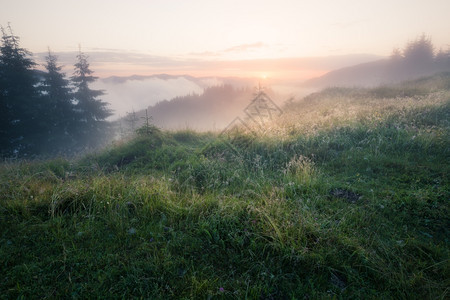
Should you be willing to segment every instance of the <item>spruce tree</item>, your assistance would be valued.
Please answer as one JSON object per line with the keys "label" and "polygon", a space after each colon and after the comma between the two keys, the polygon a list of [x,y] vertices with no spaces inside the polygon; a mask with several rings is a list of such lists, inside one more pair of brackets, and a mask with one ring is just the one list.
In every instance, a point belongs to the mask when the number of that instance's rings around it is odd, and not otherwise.
{"label": "spruce tree", "polygon": [[30,57],[31,53],[19,45],[19,38],[13,34],[11,27],[9,25],[6,29],[1,27],[2,34],[0,51],[0,151],[2,156],[20,155],[21,156],[37,153],[39,144],[45,131],[45,122],[41,115],[44,108],[40,100],[39,94],[35,87],[38,81],[36,74],[33,68],[36,65]]}
{"label": "spruce tree", "polygon": [[109,137],[109,124],[106,120],[107,117],[111,115],[111,111],[107,108],[108,103],[102,101],[97,98],[104,94],[104,92],[100,90],[94,90],[89,87],[89,84],[94,82],[99,78],[92,76],[93,72],[89,67],[88,58],[81,50],[77,56],[77,62],[75,65],[75,71],[72,80],[76,90],[74,94],[76,110],[78,115],[77,132],[77,136],[83,147],[94,148],[102,144]]}
{"label": "spruce tree", "polygon": [[434,67],[434,48],[430,38],[423,33],[419,38],[412,42],[408,43],[403,51],[404,63],[404,67],[407,73],[419,75],[428,74],[433,71]]}
{"label": "spruce tree", "polygon": [[65,79],[65,74],[61,71],[62,67],[57,65],[57,56],[53,55],[49,50],[45,67],[47,71],[44,78],[41,88],[43,92],[43,100],[47,108],[46,113],[46,117],[48,124],[48,135],[46,152],[68,152],[74,144],[75,140],[74,132],[76,124],[76,116],[75,107],[73,103],[73,95],[69,80]]}
{"label": "spruce tree", "polygon": [[450,69],[450,50],[449,48],[446,52],[442,49],[441,48],[437,54],[436,53],[435,59],[435,63],[437,67],[438,70],[442,72],[443,71],[448,72]]}

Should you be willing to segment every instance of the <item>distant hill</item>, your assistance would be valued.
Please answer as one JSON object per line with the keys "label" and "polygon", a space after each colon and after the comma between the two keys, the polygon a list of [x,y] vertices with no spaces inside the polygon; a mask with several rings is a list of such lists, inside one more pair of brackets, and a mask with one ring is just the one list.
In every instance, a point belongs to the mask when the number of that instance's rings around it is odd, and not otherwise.
{"label": "distant hill", "polygon": [[133,80],[139,80],[156,79],[160,79],[164,80],[175,79],[181,77],[183,77],[189,80],[198,82],[197,78],[194,77],[189,75],[183,75],[177,76],[165,74],[156,74],[152,75],[142,75],[120,76],[112,76],[102,79],[101,80],[108,83],[119,84],[125,83],[126,81]]}
{"label": "distant hill", "polygon": [[202,94],[204,90],[210,87],[225,85],[230,85],[238,89],[255,86],[259,79],[230,77],[196,77],[188,75],[179,75],[157,74],[148,76],[136,75],[123,77],[115,76],[101,79],[94,83],[93,87],[100,90],[104,90],[106,93],[102,98],[107,102],[111,104],[110,108],[115,111],[114,119],[122,117],[128,112],[141,110],[154,105],[161,101],[170,100],[179,97],[196,94]]}
{"label": "distant hill", "polygon": [[[151,118],[151,123],[159,127],[166,129],[182,129],[189,128],[199,130],[212,130],[224,128],[230,122],[241,114],[243,110],[250,102],[253,96],[254,88],[238,88],[228,84],[223,85],[208,87],[200,94],[193,93],[189,95],[176,97],[170,100],[164,100],[148,107],[147,112]],[[128,132],[134,129],[143,125],[145,114],[145,109],[129,114],[118,121],[126,132]]]}
{"label": "distant hill", "polygon": [[450,71],[450,50],[445,51],[441,50],[436,54],[430,39],[423,34],[418,40],[408,43],[402,51],[395,49],[389,59],[376,60],[372,62],[364,63],[349,67],[341,68],[327,73],[319,77],[308,80],[302,86],[309,87],[320,88],[338,86],[345,86],[349,87],[356,86],[363,86],[367,87],[400,82],[408,80],[412,80],[426,76],[430,76],[437,73]]}
{"label": "distant hill", "polygon": [[105,78],[101,79],[102,82],[110,84],[123,84],[129,81],[146,81],[154,79],[157,80],[164,80],[162,81],[175,80],[181,78],[194,83],[203,88],[211,86],[211,82],[217,82],[221,84],[229,84],[238,87],[242,87],[250,85],[254,83],[254,78],[224,77],[217,77],[212,76],[206,77],[196,77],[189,75],[180,75],[158,74],[154,74],[152,75],[142,75],[120,76],[112,76]]}
{"label": "distant hill", "polygon": [[332,86],[369,86],[381,84],[386,79],[385,75],[388,63],[388,59],[383,59],[372,62],[360,64],[354,66],[338,69],[327,73],[319,77],[308,80],[304,83],[304,86],[322,88]]}
{"label": "distant hill", "polygon": [[395,65],[389,59],[385,59],[367,63],[361,64],[336,70],[329,72],[322,76],[305,81],[303,86],[308,87],[323,88],[327,87],[342,86],[351,87],[355,86],[370,87],[386,84],[396,83],[408,80],[413,80],[425,76],[430,76],[437,73],[450,71],[450,66],[440,65],[435,64],[424,68],[409,68]]}

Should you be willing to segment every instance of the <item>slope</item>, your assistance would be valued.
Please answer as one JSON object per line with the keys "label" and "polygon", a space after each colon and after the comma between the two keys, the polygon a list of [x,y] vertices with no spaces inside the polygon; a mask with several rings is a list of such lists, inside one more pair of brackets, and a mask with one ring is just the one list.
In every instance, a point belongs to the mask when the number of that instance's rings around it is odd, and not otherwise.
{"label": "slope", "polygon": [[449,183],[450,75],[444,75],[377,89],[328,89],[285,106],[283,115],[266,130],[224,138],[213,134],[202,134],[191,131],[166,132],[157,130],[76,161],[61,160],[3,163],[0,167],[0,262],[3,273],[0,289],[6,298],[29,297],[75,297],[124,298],[137,297],[161,299],[217,297],[237,299],[348,298],[445,298],[449,287]]}

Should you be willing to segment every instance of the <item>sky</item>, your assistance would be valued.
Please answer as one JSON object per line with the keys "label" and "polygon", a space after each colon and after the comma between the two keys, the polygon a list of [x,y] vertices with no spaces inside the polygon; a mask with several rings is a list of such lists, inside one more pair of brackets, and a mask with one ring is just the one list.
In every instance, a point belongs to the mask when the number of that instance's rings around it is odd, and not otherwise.
{"label": "sky", "polygon": [[[400,48],[423,33],[430,36],[435,46],[447,48],[450,44],[449,0],[278,0],[274,1],[262,0],[126,0],[0,0],[0,24],[4,27],[10,22],[15,34],[21,38],[21,46],[36,54],[45,53],[49,47],[54,52],[65,58],[64,53],[74,54],[80,48],[90,55],[93,68],[100,76],[163,73],[201,75],[232,75],[249,74],[265,76],[282,76],[283,69],[268,65],[267,70],[251,67],[249,61],[287,59],[293,58],[339,56],[351,54],[370,54],[380,56],[389,56],[395,46]],[[64,63],[71,63],[68,59],[60,59]],[[326,69],[316,70],[317,74]]]}

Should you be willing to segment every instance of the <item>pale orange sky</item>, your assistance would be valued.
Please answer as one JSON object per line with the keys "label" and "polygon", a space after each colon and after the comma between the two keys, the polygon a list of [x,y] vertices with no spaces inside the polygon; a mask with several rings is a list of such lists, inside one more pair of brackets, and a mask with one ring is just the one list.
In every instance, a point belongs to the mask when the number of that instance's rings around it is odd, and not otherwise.
{"label": "pale orange sky", "polygon": [[[287,65],[278,68],[272,61],[266,64],[252,66],[248,60],[327,56],[365,53],[388,57],[394,47],[403,47],[405,43],[424,33],[430,36],[437,47],[447,47],[450,43],[449,0],[414,1],[410,0],[317,0],[313,1],[285,0],[270,1],[266,0],[215,0],[127,0],[42,0],[36,1],[20,0],[2,2],[0,13],[0,25],[5,26],[10,22],[14,31],[21,39],[21,45],[34,53],[45,52],[49,46],[56,53],[75,52],[80,43],[84,52],[90,54],[92,66],[99,76],[162,73],[212,75],[216,72],[223,76],[257,75],[280,76],[293,75],[301,77],[319,74],[327,70],[302,68],[300,64],[295,70]],[[97,60],[95,53],[109,53],[107,57]],[[62,63],[71,65],[74,61],[61,56]]]}

